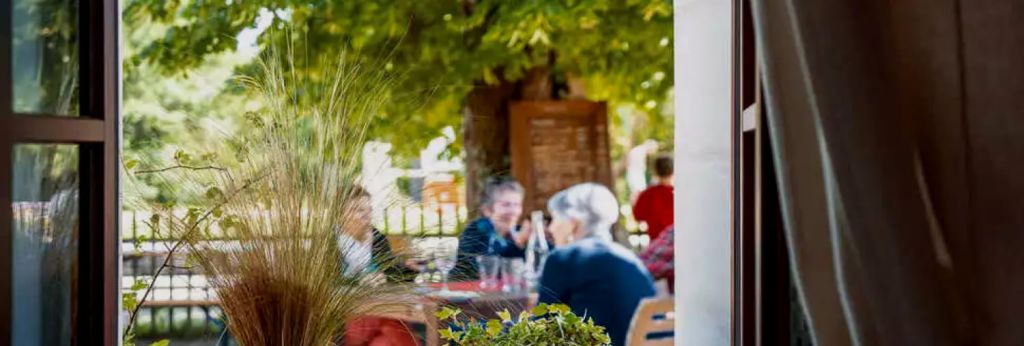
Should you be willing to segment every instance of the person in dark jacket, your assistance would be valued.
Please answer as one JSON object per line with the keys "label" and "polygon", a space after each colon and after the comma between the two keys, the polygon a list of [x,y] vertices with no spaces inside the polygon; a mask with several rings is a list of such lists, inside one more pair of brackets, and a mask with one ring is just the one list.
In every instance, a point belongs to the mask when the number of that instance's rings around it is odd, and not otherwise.
{"label": "person in dark jacket", "polygon": [[612,241],[610,229],[618,218],[618,204],[613,194],[604,186],[592,183],[585,183],[568,188],[549,199],[548,208],[554,219],[549,227],[556,247],[548,257],[541,275],[538,302],[567,304],[577,315],[593,318],[595,324],[605,327],[614,345],[619,346],[624,345],[631,320],[641,300],[656,295],[656,290],[651,276],[639,258],[631,251]]}
{"label": "person in dark jacket", "polygon": [[480,200],[480,211],[483,216],[469,223],[460,235],[458,249],[456,267],[452,274],[452,279],[458,281],[470,281],[479,279],[476,257],[483,255],[494,255],[503,257],[522,258],[525,254],[524,248],[530,234],[529,228],[520,228],[516,226],[523,212],[524,191],[522,186],[511,177],[503,176],[488,179],[481,193]]}

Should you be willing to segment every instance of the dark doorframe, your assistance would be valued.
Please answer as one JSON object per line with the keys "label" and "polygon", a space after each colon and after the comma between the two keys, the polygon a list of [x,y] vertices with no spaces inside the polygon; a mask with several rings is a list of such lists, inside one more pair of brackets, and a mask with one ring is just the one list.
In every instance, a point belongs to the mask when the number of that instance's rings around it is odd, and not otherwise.
{"label": "dark doorframe", "polygon": [[803,313],[793,293],[788,247],[781,213],[774,158],[769,135],[766,108],[760,97],[761,81],[756,55],[757,47],[752,19],[750,0],[734,0],[734,74],[733,79],[734,115],[734,162],[738,162],[734,177],[736,195],[734,199],[734,309],[733,320],[734,344],[745,346],[776,345],[807,345],[809,338],[803,337],[804,325]]}
{"label": "dark doorframe", "polygon": [[12,345],[11,332],[12,313],[13,177],[13,150],[16,143],[57,143],[78,145],[79,163],[78,283],[72,299],[72,311],[77,311],[72,340],[76,345],[114,345],[118,343],[119,289],[118,261],[120,248],[118,188],[119,142],[120,129],[119,106],[119,75],[118,36],[119,12],[116,0],[78,0],[78,103],[79,117],[65,117],[54,114],[20,114],[13,111],[12,16],[14,0],[0,0],[0,113],[0,346]]}
{"label": "dark doorframe", "polygon": [[733,258],[734,298],[733,327],[734,344],[743,346],[784,345],[803,346],[812,344],[801,304],[796,297],[782,212],[775,167],[775,157],[771,144],[767,110],[761,97],[762,81],[756,52],[758,47],[755,39],[750,0],[734,0],[734,74],[733,78],[734,116],[733,140],[734,150],[734,162],[738,162],[734,174],[734,238]]}
{"label": "dark doorframe", "polygon": [[745,346],[758,345],[759,320],[757,315],[760,299],[757,288],[758,258],[758,231],[760,224],[758,204],[760,184],[758,180],[760,147],[756,143],[761,128],[751,114],[758,114],[760,105],[757,95],[758,85],[753,24],[750,9],[750,0],[733,0],[733,92],[733,122],[732,136],[734,168],[733,177],[733,324],[733,344]]}

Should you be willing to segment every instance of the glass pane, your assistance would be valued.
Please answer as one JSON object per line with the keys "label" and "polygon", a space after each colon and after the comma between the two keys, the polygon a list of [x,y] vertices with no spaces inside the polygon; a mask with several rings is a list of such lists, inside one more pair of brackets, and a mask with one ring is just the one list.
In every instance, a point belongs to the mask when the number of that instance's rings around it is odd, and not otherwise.
{"label": "glass pane", "polygon": [[11,345],[70,345],[75,317],[75,291],[77,280],[77,263],[79,211],[78,146],[59,144],[20,144],[14,146],[13,192],[12,300]]}
{"label": "glass pane", "polygon": [[38,113],[71,116],[78,116],[79,61],[78,56],[78,0],[14,0],[12,16],[12,47],[13,111],[20,113]]}

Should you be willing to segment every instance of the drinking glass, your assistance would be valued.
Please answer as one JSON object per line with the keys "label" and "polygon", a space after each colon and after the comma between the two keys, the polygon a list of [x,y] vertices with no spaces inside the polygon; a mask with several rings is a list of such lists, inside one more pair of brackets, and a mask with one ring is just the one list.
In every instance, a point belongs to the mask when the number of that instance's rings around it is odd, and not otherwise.
{"label": "drinking glass", "polygon": [[410,263],[410,267],[414,268],[418,273],[414,281],[418,284],[423,284],[431,281],[435,269],[435,265],[433,262],[433,256],[431,252],[431,247],[424,246],[421,244],[413,244],[415,251],[411,251]]}
{"label": "drinking glass", "polygon": [[441,242],[435,250],[435,263],[442,276],[442,292],[449,292],[448,278],[450,271],[454,269],[456,265],[457,255],[457,241],[453,242]]}
{"label": "drinking glass", "polygon": [[501,260],[502,291],[508,293],[520,293],[522,289],[522,285],[524,281],[523,275],[526,268],[524,260],[520,258],[506,258]]}
{"label": "drinking glass", "polygon": [[501,258],[497,256],[477,256],[476,259],[478,265],[480,278],[480,288],[484,290],[494,289],[498,287],[498,283],[497,281],[500,269],[501,262]]}

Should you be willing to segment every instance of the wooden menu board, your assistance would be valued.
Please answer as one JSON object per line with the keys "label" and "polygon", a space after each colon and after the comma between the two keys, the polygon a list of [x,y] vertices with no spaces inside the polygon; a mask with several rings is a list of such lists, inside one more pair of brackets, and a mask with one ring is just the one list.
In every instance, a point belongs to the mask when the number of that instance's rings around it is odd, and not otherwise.
{"label": "wooden menu board", "polygon": [[533,101],[513,102],[510,107],[511,143],[511,160],[512,174],[526,187],[525,211],[541,210],[546,212],[546,202],[554,194],[577,183],[594,182],[603,184],[611,189],[612,181],[607,128],[607,107],[605,103],[580,100],[561,100],[557,101]]}

